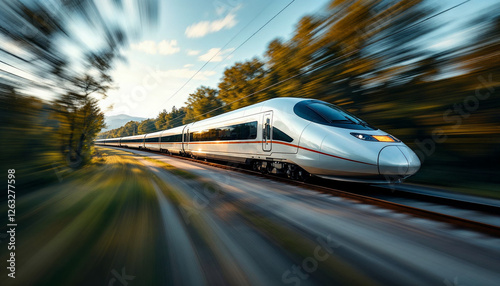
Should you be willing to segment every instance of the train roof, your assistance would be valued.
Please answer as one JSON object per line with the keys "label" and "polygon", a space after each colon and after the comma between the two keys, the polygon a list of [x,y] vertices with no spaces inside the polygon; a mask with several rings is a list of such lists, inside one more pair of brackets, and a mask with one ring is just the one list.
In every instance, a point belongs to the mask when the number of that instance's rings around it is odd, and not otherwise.
{"label": "train roof", "polygon": [[279,97],[264,101],[228,112],[219,115],[195,122],[208,121],[217,121],[217,120],[234,114],[238,114],[242,116],[254,114],[263,111],[267,108],[272,108],[277,110],[284,111],[288,112],[293,111],[293,106],[297,103],[306,100],[310,100],[310,98],[283,97]]}
{"label": "train roof", "polygon": [[277,97],[251,105],[231,111],[212,117],[187,124],[180,126],[151,133],[139,135],[122,137],[109,139],[134,139],[143,138],[146,136],[158,135],[163,132],[168,130],[177,129],[182,130],[186,125],[198,123],[203,122],[217,121],[231,115],[236,114],[243,116],[258,113],[265,110],[267,108],[271,108],[289,113],[293,112],[293,108],[296,103],[306,100],[311,100],[311,98],[287,97]]}
{"label": "train roof", "polygon": [[155,136],[159,137],[164,130],[160,130],[162,131],[158,131],[151,133],[144,134],[146,135],[146,138],[151,137],[155,137]]}
{"label": "train roof", "polygon": [[[142,135],[137,135],[122,137],[118,137],[121,139],[140,139],[146,137],[144,136],[148,134],[140,134]],[[115,138],[113,139],[117,139],[119,138]]]}

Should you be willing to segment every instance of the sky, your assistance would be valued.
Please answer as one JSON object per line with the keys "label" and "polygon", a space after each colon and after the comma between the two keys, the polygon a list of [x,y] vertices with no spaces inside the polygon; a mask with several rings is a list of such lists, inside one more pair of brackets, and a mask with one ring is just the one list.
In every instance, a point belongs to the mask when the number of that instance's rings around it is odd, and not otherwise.
{"label": "sky", "polygon": [[[170,111],[173,106],[179,107],[184,106],[189,95],[202,85],[216,88],[226,68],[233,66],[237,62],[242,62],[257,57],[262,58],[270,42],[275,38],[289,39],[302,16],[314,14],[325,9],[330,0],[255,0],[251,1],[233,0],[159,0],[158,23],[154,25],[141,25],[138,13],[126,13],[126,11],[138,11],[131,0],[125,0],[123,16],[114,8],[111,0],[103,0],[98,2],[99,11],[107,20],[112,19],[119,22],[120,26],[132,27],[129,45],[122,49],[122,54],[125,61],[116,61],[115,66],[111,73],[114,81],[114,88],[109,91],[107,98],[100,100],[100,105],[106,116],[122,114],[153,119],[163,110]],[[467,42],[477,31],[467,27],[466,23],[479,15],[482,10],[490,8],[499,0],[471,0],[456,8],[430,20],[431,25],[437,27],[424,45],[432,50],[441,51]],[[81,20],[73,19],[70,29],[77,31],[81,41],[89,48],[99,47],[103,40],[91,27],[85,27]],[[424,0],[438,12],[464,2],[464,0]],[[81,58],[78,46],[69,44],[63,49],[75,59]],[[22,53],[18,48],[0,37],[0,46],[16,54]],[[29,78],[22,70],[0,63],[0,68],[12,73]],[[53,99],[52,93],[36,90],[32,94],[45,99]],[[193,75],[205,64],[204,68],[195,76]],[[270,23],[260,30],[259,29],[272,18]],[[276,14],[286,7],[279,15]]]}
{"label": "sky", "polygon": [[[116,88],[110,91],[107,98],[101,101],[101,107],[107,116],[123,114],[148,118],[156,117],[163,109],[170,111],[173,106],[182,107],[190,94],[202,85],[216,88],[223,74],[225,68],[232,66],[235,62],[241,62],[256,57],[262,57],[269,42],[276,38],[288,39],[301,17],[314,13],[325,6],[329,1],[323,0],[296,0],[240,48],[235,49],[282,9],[292,1],[288,0],[277,0],[273,1],[263,0],[246,1],[240,0],[220,0],[210,1],[192,0],[188,1],[170,0],[161,2],[161,12],[158,26],[143,33],[122,52],[128,62],[118,62],[112,73]],[[187,85],[177,92],[209,59],[210,61]]]}

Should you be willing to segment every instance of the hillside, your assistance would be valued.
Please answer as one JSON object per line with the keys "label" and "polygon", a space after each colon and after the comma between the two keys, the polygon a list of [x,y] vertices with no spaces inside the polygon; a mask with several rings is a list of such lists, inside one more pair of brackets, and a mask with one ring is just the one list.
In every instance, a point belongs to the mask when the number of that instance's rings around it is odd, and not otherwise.
{"label": "hillside", "polygon": [[139,117],[135,117],[123,114],[119,114],[121,115],[107,116],[105,118],[105,122],[107,126],[108,127],[100,131],[102,132],[107,131],[109,130],[118,128],[125,125],[127,122],[132,121],[137,121],[139,122],[145,120],[146,118]]}

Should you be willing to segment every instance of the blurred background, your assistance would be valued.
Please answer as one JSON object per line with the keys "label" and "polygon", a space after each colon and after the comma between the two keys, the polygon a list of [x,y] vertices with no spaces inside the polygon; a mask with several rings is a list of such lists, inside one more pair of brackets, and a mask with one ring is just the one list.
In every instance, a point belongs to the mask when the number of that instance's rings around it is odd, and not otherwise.
{"label": "blurred background", "polygon": [[[94,139],[146,133],[170,128],[276,97],[286,96],[315,98],[337,104],[407,143],[419,156],[423,164],[421,170],[407,182],[444,186],[452,190],[499,198],[500,120],[500,6],[494,1],[340,1],[276,1],[273,5],[259,2],[254,5],[237,1],[209,3],[210,9],[200,13],[191,3],[181,4],[174,1],[130,1],[52,0],[48,1],[2,1],[0,6],[0,132],[1,164],[3,168],[16,168],[23,176],[18,179],[25,193],[58,179],[58,172],[78,169],[90,162]],[[169,87],[156,89],[154,96],[146,92],[136,109],[147,108],[142,114],[134,114],[134,107],[124,111],[148,119],[132,121],[119,128],[106,129],[105,117],[122,100],[116,92],[126,80],[114,77],[115,66],[130,66],[131,59],[137,61],[133,51],[149,51],[147,62],[164,55],[185,53],[195,55],[200,52],[190,46],[188,41],[172,40],[176,25],[167,19],[177,13],[187,13],[176,16],[199,20],[196,25],[183,25],[178,33],[188,39],[202,38],[206,33],[228,30],[221,37],[221,44],[231,39],[226,46],[214,50],[205,44],[206,54],[200,54],[195,67],[187,61],[182,68],[163,71],[160,82],[175,78],[179,73],[186,74]],[[280,18],[287,18],[287,8],[294,16],[292,26],[279,29]],[[234,19],[246,10],[254,12],[256,18],[240,23]],[[146,40],[155,33],[171,39],[161,44]],[[265,48],[259,55],[250,47],[257,43]],[[278,23],[264,27],[274,14]],[[163,69],[174,59],[158,61]],[[204,47],[200,40],[192,40],[192,46]]]}
{"label": "blurred background", "polygon": [[[16,281],[7,276],[7,266],[0,269],[0,285],[276,285],[295,281],[287,280],[297,264],[305,265],[320,247],[334,248],[307,279],[297,280],[304,285],[404,285],[498,285],[498,239],[399,213],[378,209],[256,177],[237,176],[221,168],[214,176],[197,167],[179,168],[120,150],[94,147],[93,140],[154,132],[200,120],[275,97],[317,98],[337,105],[407,143],[420,157],[422,169],[406,182],[444,188],[456,192],[500,199],[500,5],[494,0],[453,1],[409,0],[278,0],[200,0],[183,1],[171,0],[6,0],[0,2],[0,163],[2,170],[15,169],[16,213]],[[0,259],[4,264],[10,254],[7,244],[11,242],[5,223],[0,229]],[[7,219],[7,193],[0,198],[0,213]]]}

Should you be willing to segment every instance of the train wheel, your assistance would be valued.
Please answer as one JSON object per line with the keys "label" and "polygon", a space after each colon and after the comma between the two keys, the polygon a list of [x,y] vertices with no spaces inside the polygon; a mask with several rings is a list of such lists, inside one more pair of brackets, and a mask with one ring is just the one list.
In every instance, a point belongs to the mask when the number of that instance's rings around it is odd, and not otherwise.
{"label": "train wheel", "polygon": [[274,169],[273,165],[269,162],[268,162],[266,166],[266,173],[270,174],[272,173]]}
{"label": "train wheel", "polygon": [[304,182],[310,179],[311,175],[300,167],[296,165],[290,164],[289,164],[285,172],[288,178],[294,180],[302,181]]}
{"label": "train wheel", "polygon": [[293,180],[297,180],[298,176],[297,171],[297,166],[292,164],[289,164],[286,171],[286,174],[288,178]]}
{"label": "train wheel", "polygon": [[260,171],[260,162],[258,161],[254,161],[252,164],[252,169],[255,171]]}
{"label": "train wheel", "polygon": [[298,172],[298,180],[299,180],[303,182],[307,182],[311,177],[311,176],[308,172],[304,170],[299,167],[301,169]]}

